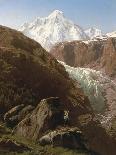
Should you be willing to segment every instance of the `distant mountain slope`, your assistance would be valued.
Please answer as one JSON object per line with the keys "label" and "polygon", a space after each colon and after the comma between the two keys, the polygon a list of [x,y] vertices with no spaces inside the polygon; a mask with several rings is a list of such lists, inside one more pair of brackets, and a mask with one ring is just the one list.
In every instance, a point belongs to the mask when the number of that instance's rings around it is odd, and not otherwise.
{"label": "distant mountain slope", "polygon": [[39,17],[32,22],[30,23],[25,23],[25,24],[21,26],[19,30],[25,34],[27,36],[35,40],[41,44],[45,49],[50,50],[51,47],[56,43],[65,41],[78,40],[86,40],[89,38],[85,33],[83,29],[79,26],[75,24],[71,21],[65,18],[64,13],[58,10],[54,10],[48,17],[43,18],[39,18]]}
{"label": "distant mountain slope", "polygon": [[91,28],[90,28],[86,30],[85,29],[85,34],[86,32],[87,36],[91,37],[89,38],[91,39],[98,37],[101,38],[103,36],[102,31],[93,27]]}

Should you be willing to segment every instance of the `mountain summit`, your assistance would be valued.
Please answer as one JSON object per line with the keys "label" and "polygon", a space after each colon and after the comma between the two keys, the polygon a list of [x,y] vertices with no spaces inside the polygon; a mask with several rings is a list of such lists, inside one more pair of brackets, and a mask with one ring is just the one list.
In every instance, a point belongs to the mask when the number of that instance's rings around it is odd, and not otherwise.
{"label": "mountain summit", "polygon": [[35,40],[41,44],[45,49],[50,50],[51,47],[56,43],[65,41],[80,40],[87,40],[88,38],[88,37],[85,33],[83,29],[79,26],[75,24],[71,21],[65,18],[65,17],[62,11],[56,10],[55,10],[47,17],[41,18],[39,17],[35,19],[35,20],[30,23],[25,23],[20,27],[19,31],[23,32],[25,35]]}
{"label": "mountain summit", "polygon": [[65,14],[63,12],[58,10],[54,10],[48,17],[53,18],[51,17],[63,16]]}

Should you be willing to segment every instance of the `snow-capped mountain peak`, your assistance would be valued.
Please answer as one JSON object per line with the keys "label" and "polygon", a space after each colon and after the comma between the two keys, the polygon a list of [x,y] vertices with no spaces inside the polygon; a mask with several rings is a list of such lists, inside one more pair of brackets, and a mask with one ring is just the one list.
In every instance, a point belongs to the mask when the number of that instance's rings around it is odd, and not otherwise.
{"label": "snow-capped mountain peak", "polygon": [[85,31],[85,32],[90,38],[91,39],[98,37],[102,37],[103,35],[101,30],[93,27],[91,28],[90,28],[86,30]]}
{"label": "snow-capped mountain peak", "polygon": [[56,43],[65,41],[82,40],[87,40],[88,38],[88,37],[85,33],[83,29],[79,26],[75,24],[70,20],[67,19],[64,15],[62,11],[56,10],[55,10],[47,17],[41,18],[39,17],[35,19],[35,20],[30,23],[26,23],[20,27],[19,31],[23,32],[25,35],[35,40],[40,43],[43,47],[49,51],[52,46]]}
{"label": "snow-capped mountain peak", "polygon": [[47,17],[52,18],[60,16],[64,16],[64,13],[63,12],[58,10],[55,10]]}

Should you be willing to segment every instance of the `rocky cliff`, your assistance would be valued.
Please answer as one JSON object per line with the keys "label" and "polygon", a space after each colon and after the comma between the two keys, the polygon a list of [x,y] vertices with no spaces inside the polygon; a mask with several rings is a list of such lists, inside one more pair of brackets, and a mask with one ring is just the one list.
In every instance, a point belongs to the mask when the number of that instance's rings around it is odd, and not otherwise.
{"label": "rocky cliff", "polygon": [[108,75],[112,75],[112,76],[116,74],[116,60],[115,62],[116,56],[116,38],[109,38],[105,39],[101,39],[86,41],[77,41],[60,43],[53,47],[51,51],[51,54],[56,58],[61,61],[63,61],[68,65],[76,67],[88,67],[93,68],[99,70],[105,70],[105,71]]}

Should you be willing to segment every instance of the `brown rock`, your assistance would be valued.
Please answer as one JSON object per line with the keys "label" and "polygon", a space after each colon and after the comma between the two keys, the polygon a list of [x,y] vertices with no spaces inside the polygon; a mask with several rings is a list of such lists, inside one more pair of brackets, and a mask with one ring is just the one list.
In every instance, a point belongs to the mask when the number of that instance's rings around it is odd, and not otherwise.
{"label": "brown rock", "polygon": [[22,105],[19,105],[13,108],[7,112],[4,116],[4,122],[5,122],[7,126],[13,127],[17,125],[20,121],[26,117],[26,115],[27,115],[35,108],[33,106],[29,105],[25,107],[24,108],[24,104],[20,104]]}
{"label": "brown rock", "polygon": [[7,112],[4,116],[4,121],[7,121],[8,118],[12,116],[17,114],[19,111],[23,109],[24,105],[25,104],[20,104],[22,105],[19,105],[13,108]]}
{"label": "brown rock", "polygon": [[81,131],[77,128],[73,128],[63,127],[65,128],[61,128],[57,130],[49,132],[49,133],[41,137],[39,140],[40,145],[43,145],[44,146],[49,144],[54,146],[58,146],[67,147],[73,149],[86,149],[85,143],[86,145],[86,139],[85,141]]}
{"label": "brown rock", "polygon": [[107,74],[110,75],[116,75],[116,38],[110,38],[106,40],[89,41],[88,43],[85,43],[81,41],[77,41],[60,43],[55,46],[52,48],[50,53],[56,58],[61,61],[63,61],[67,64],[71,66],[78,67],[88,67],[100,70],[102,69],[102,70],[104,69]]}
{"label": "brown rock", "polygon": [[104,46],[103,55],[101,59],[101,60],[102,67],[104,67],[107,74],[108,72],[109,75],[116,76],[116,38],[109,38],[105,44]]}
{"label": "brown rock", "polygon": [[35,110],[34,109],[31,115],[26,117],[25,119],[20,122],[14,132],[19,135],[21,136],[30,138],[36,140],[45,132],[48,130],[55,129],[58,125],[62,125],[63,123],[63,117],[64,111],[62,109],[61,102],[60,104],[59,98],[50,98],[46,99],[43,99],[38,105]]}

